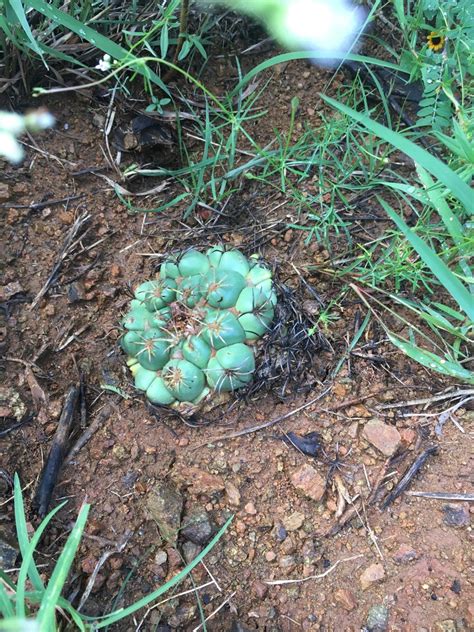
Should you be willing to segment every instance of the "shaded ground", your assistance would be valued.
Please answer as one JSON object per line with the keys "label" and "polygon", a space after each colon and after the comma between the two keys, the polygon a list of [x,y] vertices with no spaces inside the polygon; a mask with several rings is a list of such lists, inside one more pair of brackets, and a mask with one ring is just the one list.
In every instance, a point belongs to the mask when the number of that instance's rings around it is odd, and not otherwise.
{"label": "shaded ground", "polygon": [[[87,379],[88,425],[98,419],[99,429],[63,470],[54,501],[69,499],[43,546],[38,560],[48,566],[55,557],[85,497],[93,506],[68,590],[83,591],[102,554],[124,544],[100,568],[84,611],[94,615],[131,602],[159,586],[200,550],[211,529],[235,514],[230,530],[193,575],[194,586],[213,582],[198,592],[206,617],[228,601],[207,625],[210,631],[247,630],[339,630],[462,631],[473,625],[469,505],[458,503],[450,508],[445,501],[402,495],[382,513],[378,499],[390,491],[411,462],[429,446],[438,446],[409,489],[457,493],[471,493],[472,458],[469,445],[469,413],[462,408],[454,413],[465,434],[448,419],[439,435],[434,432],[439,412],[450,406],[452,399],[388,408],[387,404],[427,398],[451,388],[395,352],[376,325],[369,327],[354,352],[345,361],[335,383],[314,384],[310,392],[280,402],[271,396],[242,405],[206,427],[196,428],[151,412],[137,395],[127,400],[99,388],[102,382],[127,389],[128,378],[117,346],[119,318],[128,303],[127,285],[152,276],[155,260],[150,254],[163,254],[176,247],[214,243],[217,230],[211,226],[185,228],[177,215],[129,215],[105,181],[82,170],[106,166],[101,148],[103,141],[93,114],[104,116],[105,107],[79,96],[52,101],[58,128],[40,139],[21,168],[5,168],[2,179],[3,253],[6,264],[2,282],[3,385],[19,394],[27,411],[39,411],[32,421],[1,439],[1,467],[9,473],[19,472],[29,503],[56,427],[65,391],[83,370]],[[233,195],[227,209],[232,219],[221,225],[218,239],[249,248],[255,240],[266,258],[289,270],[289,260],[298,268],[329,258],[317,244],[305,245],[296,232],[285,229],[289,213],[281,196],[249,185]],[[260,129],[262,143],[275,127],[285,127],[292,96],[301,95],[301,117],[317,116],[317,96],[330,76],[296,63],[279,70],[265,97],[270,111]],[[152,630],[165,623],[178,630],[197,630],[201,620],[195,595],[183,596],[116,628]],[[333,350],[314,359],[322,381],[344,354],[361,321],[362,305],[347,300],[328,334]],[[67,235],[82,213],[90,214],[77,235],[78,243],[45,296],[31,306],[52,271]],[[300,434],[320,432],[322,447],[315,458],[306,456],[281,439],[290,431]],[[237,437],[228,435],[285,415],[307,404],[328,389],[324,397],[268,428]],[[308,277],[326,303],[338,292],[337,285],[323,276]],[[0,527],[7,532],[12,529],[12,502],[5,486]],[[339,515],[355,503],[354,519],[334,534]],[[2,414],[13,415],[10,389]],[[279,580],[299,580],[277,586],[265,582]],[[257,217],[260,232],[249,228]],[[192,586],[188,580],[178,590],[189,590]],[[164,498],[165,512],[157,507]]]}

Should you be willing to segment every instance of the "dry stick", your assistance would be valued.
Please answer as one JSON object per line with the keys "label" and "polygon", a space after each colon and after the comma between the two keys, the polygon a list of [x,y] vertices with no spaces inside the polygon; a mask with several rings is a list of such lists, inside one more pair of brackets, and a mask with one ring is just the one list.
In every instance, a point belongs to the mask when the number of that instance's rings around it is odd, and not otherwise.
{"label": "dry stick", "polygon": [[67,456],[65,460],[66,464],[70,463],[84,445],[88,442],[98,429],[99,429],[112,413],[114,409],[114,404],[121,400],[120,396],[115,396],[111,398],[111,403],[104,406],[90,425],[74,444]]}
{"label": "dry stick", "polygon": [[474,502],[474,494],[455,493],[439,492],[428,492],[414,491],[410,491],[405,494],[412,496],[425,498],[439,500],[453,501],[457,501]]}
{"label": "dry stick", "polygon": [[[343,514],[339,517],[338,521],[325,532],[324,532],[323,537],[331,537],[339,533],[346,524],[359,515],[359,510],[362,510],[363,506],[362,499],[358,499],[357,501],[353,501],[351,505],[347,507]],[[387,471],[391,463],[392,459],[388,458],[382,465],[375,481],[373,484],[372,489],[366,501],[366,505],[371,505],[375,500],[383,480],[386,477]]]}
{"label": "dry stick", "polygon": [[7,428],[0,431],[0,438],[3,437],[33,420],[34,416],[34,415],[30,413],[26,413],[18,422],[12,425]]}
{"label": "dry stick", "polygon": [[[288,418],[297,413],[321,399],[331,390],[332,386],[331,384],[323,393],[296,409],[278,418],[261,425],[252,427],[229,434],[211,438],[204,443],[191,447],[191,449],[196,449],[208,444],[209,442],[233,438],[254,432],[255,432],[280,422]],[[379,392],[347,400],[326,411],[327,413],[335,412],[359,403],[376,396]]]}
{"label": "dry stick", "polygon": [[228,598],[223,602],[212,612],[204,619],[203,623],[200,624],[193,629],[193,632],[196,632],[202,628],[208,620],[215,616],[227,603],[233,598],[237,591],[234,591],[234,592],[230,594]]}
{"label": "dry stick", "polygon": [[257,426],[254,426],[232,433],[215,437],[212,437],[205,442],[196,446],[192,446],[192,449],[197,449],[214,441],[218,441],[237,437],[256,432],[276,424],[288,418],[305,409],[324,397],[332,388],[332,384],[319,395],[308,402],[307,402],[298,408],[287,413],[286,414]]}
{"label": "dry stick", "polygon": [[[182,0],[181,5],[180,15],[179,22],[179,34],[177,43],[173,59],[173,63],[176,67],[179,62],[179,55],[182,49],[184,43],[187,30],[189,10],[189,0]],[[164,77],[163,81],[165,84],[169,82],[176,72],[174,68],[169,68]]]}
{"label": "dry stick", "polygon": [[396,403],[381,405],[376,407],[377,410],[382,410],[395,408],[399,408],[407,406],[413,406],[427,404],[448,399],[456,399],[465,396],[469,396],[474,395],[474,389],[465,389],[449,393],[441,394],[428,398],[412,400]]}
{"label": "dry stick", "polygon": [[325,577],[333,571],[340,563],[350,561],[363,557],[365,557],[361,554],[347,558],[344,558],[337,561],[326,571],[318,575],[313,575],[305,578],[295,579],[269,580],[263,582],[269,585],[282,585],[299,583],[303,583],[312,580],[317,579],[321,579]]}
{"label": "dry stick", "polygon": [[381,505],[382,510],[386,509],[407,487],[413,478],[423,465],[429,456],[436,454],[437,450],[437,446],[430,446],[420,455],[416,458],[414,462],[407,470],[399,482],[388,496],[384,500]]}
{"label": "dry stick", "polygon": [[165,603],[169,601],[186,595],[192,593],[197,593],[198,591],[203,589],[214,584],[213,580],[206,583],[196,587],[176,594],[166,598],[150,607],[148,609],[143,617],[137,626],[134,632],[139,632],[142,626],[149,614],[151,612]]}
{"label": "dry stick", "polygon": [[41,299],[48,291],[50,287],[57,277],[61,267],[65,260],[72,250],[77,244],[76,238],[83,225],[92,217],[86,212],[77,218],[66,236],[63,246],[57,259],[53,267],[53,270],[45,283],[34,299],[30,307],[30,311],[35,307]]}
{"label": "dry stick", "polygon": [[47,460],[43,468],[40,478],[40,482],[35,496],[34,503],[40,516],[44,516],[47,512],[60,469],[63,463],[66,446],[74,418],[74,415],[78,400],[79,390],[78,386],[71,386],[66,396],[56,432],[52,444]]}
{"label": "dry stick", "polygon": [[77,611],[81,610],[85,604],[88,598],[96,580],[98,572],[109,557],[117,553],[121,553],[127,544],[133,532],[130,530],[126,530],[123,536],[114,548],[104,552],[98,561],[87,583],[86,588],[81,598]]}
{"label": "dry stick", "polygon": [[359,499],[348,507],[344,513],[340,518],[337,523],[324,533],[323,532],[323,537],[328,537],[336,535],[344,526],[359,514],[359,509],[362,509],[362,503],[361,499]]}
{"label": "dry stick", "polygon": [[33,211],[40,210],[50,206],[66,203],[85,197],[85,194],[80,194],[57,199],[50,200],[46,200],[42,202],[26,204],[10,204],[8,203],[0,204],[0,208],[7,208],[22,209],[29,209]]}

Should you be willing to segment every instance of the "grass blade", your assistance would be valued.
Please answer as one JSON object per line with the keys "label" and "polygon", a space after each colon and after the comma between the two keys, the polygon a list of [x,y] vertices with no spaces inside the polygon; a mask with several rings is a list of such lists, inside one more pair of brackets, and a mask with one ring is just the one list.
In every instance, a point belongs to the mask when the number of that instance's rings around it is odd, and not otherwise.
{"label": "grass blade", "polygon": [[359,122],[370,131],[376,135],[397,148],[438,178],[465,207],[468,213],[474,213],[474,197],[470,188],[456,173],[440,160],[402,135],[374,121],[366,115],[352,109],[325,95],[321,95],[324,100],[336,109]]}
{"label": "grass blade", "polygon": [[417,164],[417,169],[418,175],[434,207],[438,212],[450,235],[456,245],[461,248],[463,241],[463,228],[457,217],[451,210],[442,193],[425,169]]}
{"label": "grass blade", "polygon": [[[26,556],[29,546],[29,542],[23,501],[21,487],[18,475],[15,472],[14,483],[14,503],[15,523],[20,551],[23,558]],[[28,567],[28,576],[36,590],[40,591],[44,590],[44,586],[33,559]]]}
{"label": "grass blade", "polygon": [[40,539],[44,531],[54,516],[66,503],[64,502],[49,513],[42,521],[38,528],[35,532],[23,557],[17,583],[16,608],[17,617],[22,618],[26,617],[25,600],[25,584],[29,568],[33,561],[33,556]]}
{"label": "grass blade", "polygon": [[[315,60],[320,59],[327,59],[327,53],[318,53],[314,51],[300,51],[298,52],[293,52],[277,55],[259,64],[248,72],[234,88],[230,94],[231,97],[237,95],[242,89],[247,84],[259,73],[273,66],[290,61],[305,59]],[[346,53],[331,53],[331,57],[334,59],[354,61],[384,67],[401,73],[405,72],[399,65],[383,60],[356,54],[350,54]]]}
{"label": "grass blade", "polygon": [[394,222],[410,243],[441,284],[451,295],[461,308],[467,315],[471,321],[474,320],[474,301],[472,296],[468,290],[431,248],[419,237],[412,231],[401,217],[382,199],[378,197],[379,201],[388,215]]}
{"label": "grass blade", "polygon": [[48,67],[44,59],[42,51],[36,41],[34,36],[32,32],[21,0],[10,0],[5,4],[8,5],[9,4],[11,9],[17,17],[19,23],[30,43],[31,47],[41,58],[45,64],[46,68]]}
{"label": "grass blade", "polygon": [[4,586],[2,582],[0,582],[0,613],[3,619],[14,616],[14,611],[13,606]]}
{"label": "grass blade", "polygon": [[54,629],[55,610],[59,600],[71,566],[81,539],[86,522],[90,506],[86,504],[82,506],[74,527],[68,538],[55,567],[42,599],[37,618],[40,629],[45,630]]}
{"label": "grass blade", "polygon": [[191,562],[179,573],[158,589],[126,608],[121,609],[107,616],[106,619],[95,624],[94,629],[100,629],[112,624],[130,615],[159,597],[175,585],[184,579],[201,561],[212,549],[226,531],[233,519],[232,515],[219,531],[198,556]]}
{"label": "grass blade", "polygon": [[466,369],[457,363],[449,361],[419,347],[403,339],[399,338],[391,332],[387,331],[388,339],[398,348],[411,358],[429,369],[434,370],[442,374],[462,380],[470,384],[474,384],[474,373]]}

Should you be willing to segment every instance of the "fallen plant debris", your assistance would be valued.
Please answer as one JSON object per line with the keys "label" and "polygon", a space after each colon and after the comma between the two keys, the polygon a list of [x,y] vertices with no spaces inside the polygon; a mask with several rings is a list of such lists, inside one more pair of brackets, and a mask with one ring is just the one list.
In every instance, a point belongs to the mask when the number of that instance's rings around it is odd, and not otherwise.
{"label": "fallen plant debris", "polygon": [[63,407],[56,431],[51,445],[47,459],[42,470],[34,501],[37,512],[40,517],[44,517],[48,511],[56,483],[67,451],[67,447],[73,425],[77,411],[80,389],[77,385],[72,385],[69,389],[65,397]]}
{"label": "fallen plant debris", "polygon": [[423,451],[420,455],[418,455],[414,461],[405,472],[400,480],[393,489],[381,503],[381,509],[384,510],[399,496],[403,493],[429,457],[438,453],[438,449],[437,446],[430,446]]}
{"label": "fallen plant debris", "polygon": [[320,433],[315,431],[310,432],[302,436],[298,435],[292,431],[289,431],[280,438],[288,445],[293,446],[302,453],[308,456],[316,457],[321,450],[322,445]]}

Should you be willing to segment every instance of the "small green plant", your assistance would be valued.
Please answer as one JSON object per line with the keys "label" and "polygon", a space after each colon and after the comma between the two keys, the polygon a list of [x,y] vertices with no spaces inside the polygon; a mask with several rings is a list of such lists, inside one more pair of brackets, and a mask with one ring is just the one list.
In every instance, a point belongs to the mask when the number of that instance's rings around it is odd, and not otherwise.
{"label": "small green plant", "polygon": [[474,66],[474,3],[470,0],[419,0],[415,2],[405,2],[405,0],[394,0],[395,12],[403,34],[404,48],[400,58],[400,66],[410,74],[410,81],[422,80],[423,94],[419,105],[417,126],[438,129],[449,127],[453,113],[468,107],[472,97],[471,89]]}
{"label": "small green plant", "polygon": [[[149,98],[154,98],[153,104],[159,104],[161,99],[170,96],[167,86],[169,69],[186,61],[189,65],[196,56],[206,61],[205,38],[203,33],[188,33],[188,2],[184,0],[173,0],[157,3],[151,7],[145,3],[134,3],[120,7],[94,0],[59,5],[45,0],[3,0],[0,4],[0,62],[4,63],[5,75],[13,78],[18,72],[19,56],[12,52],[17,49],[21,54],[22,63],[35,71],[41,66],[55,69],[77,67],[90,72],[105,72],[111,65],[100,60],[103,55],[112,63],[118,80],[117,88],[129,92],[129,81],[139,75],[142,79],[145,90]],[[68,46],[68,53],[63,52],[62,47],[72,34],[79,40],[79,45]],[[158,59],[156,63],[144,57]]]}
{"label": "small green plant", "polygon": [[22,558],[21,565],[15,581],[11,576],[0,569],[0,629],[4,632],[56,632],[63,628],[60,620],[68,622],[67,629],[77,629],[83,632],[90,632],[105,628],[131,615],[152,602],[183,580],[212,549],[224,534],[231,522],[231,517],[198,556],[180,572],[158,589],[129,606],[116,610],[102,617],[92,618],[76,610],[73,606],[62,594],[85,527],[90,506],[86,504],[82,506],[75,524],[63,548],[47,583],[42,579],[35,561],[34,555],[42,536],[53,518],[66,503],[62,503],[48,514],[30,538],[28,532],[22,493],[19,478],[15,474],[14,483],[14,499],[15,521],[19,546]]}
{"label": "small green plant", "polygon": [[[418,319],[418,325],[396,308],[387,308],[383,302],[360,291],[355,283],[351,285],[368,306],[375,302],[378,310],[387,309],[407,327],[408,337],[403,338],[389,329],[374,309],[374,313],[384,327],[391,342],[413,359],[432,370],[474,384],[474,373],[464,365],[470,360],[469,347],[474,329],[474,307],[473,294],[474,280],[468,256],[473,252],[474,239],[470,219],[474,211],[472,191],[466,182],[472,179],[473,167],[467,163],[459,168],[459,173],[404,136],[374,121],[367,116],[329,98],[324,97],[333,107],[357,121],[368,130],[412,158],[416,162],[420,186],[402,186],[403,193],[418,201],[422,201],[440,216],[442,229],[438,229],[433,245],[419,234],[429,233],[429,223],[426,218],[414,228],[409,227],[404,219],[380,196],[379,203],[394,223],[399,233],[408,243],[412,250],[412,256],[429,274],[430,295],[421,300],[411,299],[384,291],[381,292]],[[386,182],[386,186],[393,190],[401,189],[399,183]],[[404,265],[405,269],[411,268],[413,264],[407,254]],[[435,244],[441,242],[444,247],[436,249]],[[358,274],[356,279],[359,284],[363,275]],[[421,325],[428,326],[428,333]]]}
{"label": "small green plant", "polygon": [[123,324],[126,330],[121,342],[138,389],[146,392],[147,397],[152,403],[171,406],[183,412],[202,403],[206,398],[210,400],[243,387],[251,381],[255,368],[254,344],[268,331],[273,318],[276,295],[273,287],[271,271],[254,256],[247,258],[238,250],[226,250],[222,247],[212,247],[205,253],[189,250],[165,261],[161,266],[158,279],[147,281],[138,286]]}

